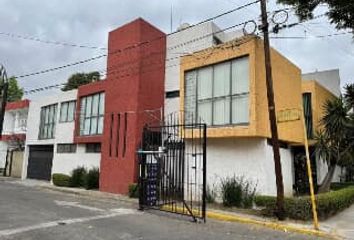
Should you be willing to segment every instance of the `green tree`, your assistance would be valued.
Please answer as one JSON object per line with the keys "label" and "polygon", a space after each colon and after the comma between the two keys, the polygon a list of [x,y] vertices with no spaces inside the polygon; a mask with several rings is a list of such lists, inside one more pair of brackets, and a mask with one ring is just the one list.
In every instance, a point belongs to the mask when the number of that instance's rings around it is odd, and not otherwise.
{"label": "green tree", "polygon": [[69,91],[67,90],[77,89],[79,86],[87,84],[100,79],[100,75],[99,72],[95,71],[94,72],[84,73],[76,73],[70,76],[66,84],[62,89],[62,91]]}
{"label": "green tree", "polygon": [[328,17],[331,23],[335,25],[337,29],[349,29],[354,30],[354,1],[350,0],[277,0],[278,3],[290,5],[294,6],[296,10],[296,14],[300,17],[300,20],[305,20],[313,18],[313,12],[318,6],[323,4],[327,5],[329,10],[326,14]]}
{"label": "green tree", "polygon": [[352,107],[354,112],[354,84],[348,84],[343,88],[345,89],[345,93],[344,96],[348,105]]}
{"label": "green tree", "polygon": [[316,139],[317,140],[316,147],[316,154],[324,160],[329,165],[327,174],[321,184],[318,192],[324,192],[329,191],[334,174],[336,166],[352,166],[354,163],[354,119],[352,111],[353,107],[352,103],[348,97],[353,97],[347,89],[353,89],[353,84],[346,86],[346,90],[344,97],[340,97],[335,99],[326,101],[324,107],[325,113],[321,121],[324,129],[317,134]]}
{"label": "green tree", "polygon": [[8,102],[12,102],[17,101],[22,99],[24,93],[22,88],[20,88],[17,81],[15,77],[10,77],[8,80],[8,87],[7,100]]}

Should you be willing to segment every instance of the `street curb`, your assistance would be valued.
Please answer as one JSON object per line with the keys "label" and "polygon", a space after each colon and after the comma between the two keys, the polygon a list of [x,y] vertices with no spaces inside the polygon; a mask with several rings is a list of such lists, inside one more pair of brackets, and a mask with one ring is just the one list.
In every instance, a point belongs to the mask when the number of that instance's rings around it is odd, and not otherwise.
{"label": "street curb", "polygon": [[297,227],[283,224],[275,222],[271,222],[261,221],[245,217],[238,216],[219,213],[214,212],[210,211],[207,211],[206,215],[208,218],[218,220],[230,222],[237,222],[251,224],[258,225],[277,230],[280,230],[286,232],[288,231],[293,232],[309,235],[327,238],[330,239],[341,239],[340,237],[333,234],[327,232],[310,229]]}
{"label": "street curb", "polygon": [[[303,234],[320,237],[331,239],[342,239],[342,238],[334,234],[324,231],[305,228],[298,227],[284,224],[277,222],[270,222],[258,220],[233,214],[228,214],[211,211],[206,211],[206,218],[222,221],[231,222],[237,222],[241,223],[257,225],[269,228],[286,232],[293,232]],[[178,207],[173,207],[173,209],[181,213],[186,213],[185,209]],[[168,206],[162,206],[162,210],[170,211],[172,207]]]}
{"label": "street curb", "polygon": [[[227,214],[210,211],[206,211],[206,217],[210,219],[229,222],[236,222],[261,226],[276,230],[287,232],[292,232],[331,239],[343,239],[338,236],[324,231],[304,228],[288,225],[277,222],[272,222],[262,221],[233,214]],[[112,200],[116,200],[131,203],[137,204],[138,203],[137,199],[128,198],[126,196],[109,193],[105,193],[81,189],[72,189],[64,187],[50,186],[37,186],[41,188],[54,191],[67,193],[84,196],[91,197],[98,197]],[[182,212],[182,208],[176,210]],[[168,210],[165,205],[164,209]]]}
{"label": "street curb", "polygon": [[89,190],[63,187],[51,186],[37,186],[37,187],[48,190],[77,195],[89,197],[96,197],[101,199],[102,200],[106,199],[109,200],[115,200],[130,203],[135,204],[139,203],[137,199],[127,197],[123,195],[116,194]]}

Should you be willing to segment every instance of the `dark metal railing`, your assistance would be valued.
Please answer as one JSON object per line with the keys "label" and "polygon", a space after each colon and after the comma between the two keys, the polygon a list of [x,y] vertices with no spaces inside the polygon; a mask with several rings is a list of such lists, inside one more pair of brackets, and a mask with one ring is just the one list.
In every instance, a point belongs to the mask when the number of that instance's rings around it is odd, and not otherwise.
{"label": "dark metal railing", "polygon": [[174,213],[191,216],[195,222],[199,218],[205,221],[206,213],[206,125],[201,123],[185,124],[179,124],[177,120],[169,124],[162,124],[159,126],[146,126],[143,131],[142,145],[138,152],[139,158],[139,205],[141,210],[151,208]]}

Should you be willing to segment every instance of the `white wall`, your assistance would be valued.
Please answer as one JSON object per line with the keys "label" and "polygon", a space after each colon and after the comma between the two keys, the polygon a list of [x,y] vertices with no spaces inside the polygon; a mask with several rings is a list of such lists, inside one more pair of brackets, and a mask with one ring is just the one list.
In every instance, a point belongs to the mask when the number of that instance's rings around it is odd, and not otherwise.
{"label": "white wall", "polygon": [[15,109],[6,111],[4,116],[3,135],[21,134],[25,134],[26,132],[26,123],[28,112],[28,108],[24,108],[22,109]]}
{"label": "white wall", "polygon": [[[14,109],[6,111],[5,112],[3,126],[3,130],[2,134],[4,135],[25,134],[26,134],[26,123],[28,112],[28,108],[23,108],[21,109]],[[7,141],[0,141],[0,168],[4,168],[5,166],[7,149],[12,148],[13,148],[13,142],[11,141],[5,142]],[[23,121],[24,125],[20,123]]]}
{"label": "white wall", "polygon": [[[284,188],[284,192],[285,196],[292,196],[293,194],[293,186],[295,177],[294,172],[294,167],[293,156],[290,146],[288,149],[282,148],[280,148],[280,154],[282,167],[282,171]],[[266,144],[267,158],[267,164],[268,164],[272,166],[269,170],[270,172],[268,180],[270,184],[271,182],[275,183],[270,185],[273,187],[270,189],[271,195],[276,195],[276,189],[275,185],[276,182],[275,173],[273,153],[273,150],[271,145]]]}
{"label": "white wall", "polygon": [[83,144],[78,144],[76,153],[56,153],[56,146],[55,149],[55,153],[53,159],[52,174],[57,173],[70,174],[73,169],[79,166],[82,166],[88,169],[95,167],[99,168],[100,166],[100,160],[101,154],[99,153],[86,153],[85,150],[85,145]]}
{"label": "white wall", "polygon": [[5,167],[6,157],[8,145],[7,144],[5,141],[0,141],[0,168],[4,168]]}
{"label": "white wall", "polygon": [[[221,31],[221,30],[217,25],[212,22],[208,22],[176,33],[172,35],[167,36],[166,45],[165,79],[165,92],[180,90],[180,56],[186,55],[214,46],[213,34],[220,40],[225,43],[243,35],[242,31],[235,31],[226,33]],[[171,99],[165,99],[165,116],[171,113],[178,112],[180,108],[179,98],[173,98]]]}
{"label": "white wall", "polygon": [[[317,177],[317,183],[320,184],[321,184],[325,177],[328,171],[328,164],[321,159],[322,158],[318,158],[316,159]],[[340,178],[343,172],[342,171],[341,167],[337,166],[336,167],[332,181],[333,182],[340,182]]]}
{"label": "white wall", "polygon": [[[23,173],[22,175],[25,179],[27,175],[27,169],[29,150],[29,145],[43,145],[47,144],[54,145],[54,153],[53,158],[52,173],[60,173],[69,174],[75,167],[82,166],[89,168],[94,167],[99,167],[100,163],[100,153],[85,153],[85,145],[77,145],[77,153],[57,153],[57,144],[64,143],[73,143],[75,125],[75,121],[62,123],[59,122],[60,112],[60,103],[77,99],[77,90],[70,90],[72,91],[62,92],[57,95],[41,98],[31,101],[29,109],[27,125],[27,137],[24,160]],[[52,104],[57,104],[56,122],[55,131],[55,139],[50,139],[40,140],[38,139],[40,120],[40,115],[41,107]]]}
{"label": "white wall", "polygon": [[[221,138],[219,139],[208,139],[207,148],[207,177],[208,185],[219,184],[221,178],[228,176],[243,176],[257,185],[257,193],[264,195],[276,195],[276,188],[274,164],[271,146],[268,145],[266,140],[262,138],[236,138],[230,139]],[[281,154],[285,194],[288,196],[292,195],[293,177],[292,157],[290,149],[281,149]]]}
{"label": "white wall", "polygon": [[[207,22],[209,23],[202,24],[171,35],[167,36],[166,45],[167,49],[166,53],[165,74],[165,92],[171,91],[180,90],[180,56],[187,55],[194,52],[213,46],[213,37],[211,34],[219,29],[213,22]],[[172,99],[165,99],[165,115],[169,115],[171,113],[179,111],[179,98],[174,98]],[[193,42],[192,40],[196,39],[199,38],[201,39]],[[187,44],[180,45],[185,42]],[[207,35],[207,37],[202,37]]]}
{"label": "white wall", "polygon": [[11,111],[5,111],[3,126],[3,135],[10,135],[14,133],[15,117],[13,112]]}

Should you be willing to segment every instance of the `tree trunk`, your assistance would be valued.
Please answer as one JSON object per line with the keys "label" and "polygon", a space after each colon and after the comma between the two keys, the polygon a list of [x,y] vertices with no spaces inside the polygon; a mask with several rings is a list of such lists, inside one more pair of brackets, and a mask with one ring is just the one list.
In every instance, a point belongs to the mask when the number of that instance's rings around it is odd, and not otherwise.
{"label": "tree trunk", "polygon": [[330,186],[333,178],[336,166],[336,164],[331,164],[328,169],[328,171],[318,190],[318,193],[322,193],[327,192],[330,190]]}

